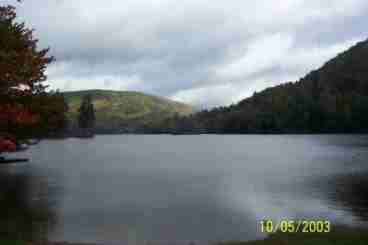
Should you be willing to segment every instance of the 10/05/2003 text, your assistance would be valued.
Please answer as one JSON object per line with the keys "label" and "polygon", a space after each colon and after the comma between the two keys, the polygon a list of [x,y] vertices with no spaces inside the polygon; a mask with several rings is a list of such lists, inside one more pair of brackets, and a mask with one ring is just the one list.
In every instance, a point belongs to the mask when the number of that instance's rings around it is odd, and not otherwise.
{"label": "10/05/2003 text", "polygon": [[290,220],[286,219],[275,222],[269,218],[264,220],[260,221],[261,233],[272,233],[276,232],[289,233],[296,233],[300,232],[305,233],[327,233],[331,232],[331,222],[327,220]]}

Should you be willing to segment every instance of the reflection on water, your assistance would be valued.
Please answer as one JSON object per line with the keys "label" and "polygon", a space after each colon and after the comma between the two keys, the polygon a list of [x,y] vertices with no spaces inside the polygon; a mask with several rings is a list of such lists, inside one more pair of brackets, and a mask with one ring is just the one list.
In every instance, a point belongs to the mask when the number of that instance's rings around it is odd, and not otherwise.
{"label": "reflection on water", "polygon": [[259,221],[264,218],[281,219],[329,219],[335,224],[361,225],[367,223],[368,199],[368,137],[347,135],[301,136],[265,136],[237,135],[168,136],[125,135],[121,136],[99,136],[92,140],[71,139],[60,141],[45,141],[26,152],[17,154],[22,157],[31,157],[30,164],[18,165],[8,169],[1,169],[1,185],[0,189],[2,210],[11,210],[2,213],[1,224],[2,233],[13,236],[21,234],[25,236],[47,235],[49,240],[109,244],[183,244],[229,240],[250,240],[262,237],[259,227]]}
{"label": "reflection on water", "polygon": [[363,173],[358,173],[336,176],[334,180],[334,184],[335,188],[333,192],[331,192],[331,201],[332,201],[348,210],[350,210],[355,217],[364,221],[368,221],[368,171]]}
{"label": "reflection on water", "polygon": [[55,223],[55,215],[50,205],[49,199],[51,196],[46,182],[37,179],[28,172],[19,171],[19,167],[0,166],[0,239],[11,239],[32,241],[33,240],[42,240],[47,239],[48,234]]}

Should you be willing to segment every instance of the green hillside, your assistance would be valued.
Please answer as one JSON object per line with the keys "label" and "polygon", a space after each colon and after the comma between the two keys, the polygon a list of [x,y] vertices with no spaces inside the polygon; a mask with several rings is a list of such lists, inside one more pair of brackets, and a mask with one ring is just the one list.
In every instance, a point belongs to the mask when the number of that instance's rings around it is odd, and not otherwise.
{"label": "green hillside", "polygon": [[312,71],[298,81],[283,84],[260,91],[234,105],[206,110],[189,117],[184,117],[177,120],[170,119],[158,127],[158,131],[165,129],[175,132],[200,132],[233,134],[246,133],[368,133],[368,40],[358,43],[346,51],[338,55],[326,63],[319,69]]}
{"label": "green hillside", "polygon": [[86,90],[82,91],[65,92],[63,93],[69,107],[68,117],[71,121],[73,126],[75,127],[79,108],[84,95],[91,94],[96,113],[96,127],[97,131],[108,132],[117,132],[135,131],[139,128],[153,124],[163,119],[171,117],[176,114],[181,115],[188,115],[193,112],[193,108],[188,105],[163,98],[144,94],[138,92],[120,91],[98,90]]}

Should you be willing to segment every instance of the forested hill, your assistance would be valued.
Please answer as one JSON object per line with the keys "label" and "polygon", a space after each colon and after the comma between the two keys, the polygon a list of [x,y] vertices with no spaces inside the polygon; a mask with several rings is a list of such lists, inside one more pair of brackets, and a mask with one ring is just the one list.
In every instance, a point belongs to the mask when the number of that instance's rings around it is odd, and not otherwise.
{"label": "forested hill", "polygon": [[368,40],[358,44],[329,61],[321,68],[311,72],[303,78],[296,82],[283,84],[275,87],[268,88],[234,105],[228,107],[216,108],[210,111],[203,111],[190,117],[174,120],[167,120],[160,128],[169,128],[170,131],[181,132],[238,133],[329,133],[368,132]]}
{"label": "forested hill", "polygon": [[67,116],[71,122],[71,127],[76,127],[78,112],[83,96],[88,94],[91,95],[96,113],[96,133],[113,133],[136,132],[142,132],[144,128],[156,123],[159,121],[176,115],[181,116],[185,116],[193,113],[193,109],[191,106],[166,99],[137,92],[123,91],[95,90],[83,90],[85,91],[64,92],[63,94],[67,102],[69,108]]}

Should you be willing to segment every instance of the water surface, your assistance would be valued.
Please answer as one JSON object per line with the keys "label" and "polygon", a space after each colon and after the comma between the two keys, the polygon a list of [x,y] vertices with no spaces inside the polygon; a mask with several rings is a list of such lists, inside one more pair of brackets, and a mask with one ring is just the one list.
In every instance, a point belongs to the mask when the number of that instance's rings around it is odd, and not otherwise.
{"label": "water surface", "polygon": [[334,224],[343,224],[355,226],[367,225],[368,215],[368,136],[350,135],[315,135],[311,136],[293,135],[274,136],[238,135],[229,136],[215,135],[185,136],[157,135],[122,135],[118,136],[98,136],[94,139],[46,140],[26,151],[15,155],[31,158],[31,163],[0,167],[0,197],[1,201],[0,234],[30,237],[38,235],[54,241],[87,242],[110,244],[187,244],[191,242],[208,242],[230,240],[251,240],[263,237],[258,223],[263,219],[328,219]]}

